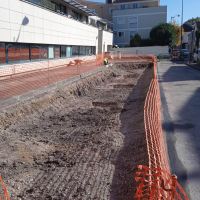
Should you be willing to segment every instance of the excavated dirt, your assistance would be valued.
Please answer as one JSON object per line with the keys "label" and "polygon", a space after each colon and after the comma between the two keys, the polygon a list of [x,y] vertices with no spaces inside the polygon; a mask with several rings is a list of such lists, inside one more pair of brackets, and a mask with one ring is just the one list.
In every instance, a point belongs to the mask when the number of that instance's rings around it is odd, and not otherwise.
{"label": "excavated dirt", "polygon": [[146,64],[135,65],[131,63],[115,65],[100,73],[94,76],[89,77],[60,90],[31,102],[23,103],[9,109],[1,114],[0,119],[1,134],[0,141],[0,171],[3,178],[13,199],[40,200],[133,200],[134,192],[135,187],[133,177],[135,167],[139,164],[145,164],[147,159],[143,115],[144,102],[152,74],[151,66]]}

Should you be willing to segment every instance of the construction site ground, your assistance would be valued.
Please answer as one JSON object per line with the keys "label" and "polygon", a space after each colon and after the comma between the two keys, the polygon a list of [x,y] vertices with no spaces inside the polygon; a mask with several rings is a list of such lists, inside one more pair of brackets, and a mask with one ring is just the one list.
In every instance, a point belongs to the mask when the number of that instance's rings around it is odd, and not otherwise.
{"label": "construction site ground", "polygon": [[147,161],[147,153],[144,126],[144,103],[146,95],[152,75],[152,69],[149,64],[120,63],[122,64],[116,64],[104,71],[80,80],[72,85],[60,89],[42,97],[13,106],[4,112],[0,114],[0,126],[1,130],[0,143],[0,170],[3,178],[11,195],[11,199],[44,200],[132,200],[134,196],[134,170],[138,164],[145,164]]}

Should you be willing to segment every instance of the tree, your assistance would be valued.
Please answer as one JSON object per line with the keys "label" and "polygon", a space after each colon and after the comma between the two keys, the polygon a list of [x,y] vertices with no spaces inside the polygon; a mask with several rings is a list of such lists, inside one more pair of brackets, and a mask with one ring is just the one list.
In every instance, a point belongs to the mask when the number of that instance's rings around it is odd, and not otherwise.
{"label": "tree", "polygon": [[200,17],[195,17],[197,18],[192,18],[186,21],[187,22],[191,24],[194,24],[196,22],[200,22]]}
{"label": "tree", "polygon": [[196,47],[199,48],[200,38],[200,30],[197,30],[196,33]]}
{"label": "tree", "polygon": [[135,34],[134,36],[130,41],[130,46],[133,47],[137,47],[141,45],[141,40],[142,42],[141,36],[139,34]]}
{"label": "tree", "polygon": [[163,23],[163,24],[158,25],[153,28],[152,29],[150,33],[150,37],[152,41],[155,45],[162,45],[160,46],[169,45],[176,45],[177,42],[179,37],[179,32],[174,24],[167,23]]}
{"label": "tree", "polygon": [[199,48],[200,36],[200,17],[195,17],[197,18],[192,18],[186,21],[188,22],[185,23],[188,23],[192,25],[196,23],[197,23],[196,39],[196,44],[197,48]]}

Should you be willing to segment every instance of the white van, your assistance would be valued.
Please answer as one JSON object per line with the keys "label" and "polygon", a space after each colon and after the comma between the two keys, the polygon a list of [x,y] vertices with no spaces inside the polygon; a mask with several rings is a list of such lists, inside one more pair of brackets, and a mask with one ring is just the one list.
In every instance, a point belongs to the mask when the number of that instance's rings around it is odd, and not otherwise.
{"label": "white van", "polygon": [[200,49],[197,49],[195,53],[194,54],[194,62],[200,62]]}

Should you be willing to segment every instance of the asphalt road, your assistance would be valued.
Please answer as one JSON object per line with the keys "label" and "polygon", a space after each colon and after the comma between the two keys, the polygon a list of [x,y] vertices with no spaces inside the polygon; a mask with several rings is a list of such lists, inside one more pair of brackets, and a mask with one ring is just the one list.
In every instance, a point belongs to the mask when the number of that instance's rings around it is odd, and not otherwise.
{"label": "asphalt road", "polygon": [[166,139],[168,147],[169,156],[172,172],[177,175],[179,181],[185,189],[191,200],[200,200],[200,71],[194,69],[184,64],[179,64],[168,61],[161,61],[158,66],[158,73],[160,85],[163,111],[163,128],[166,135]]}

